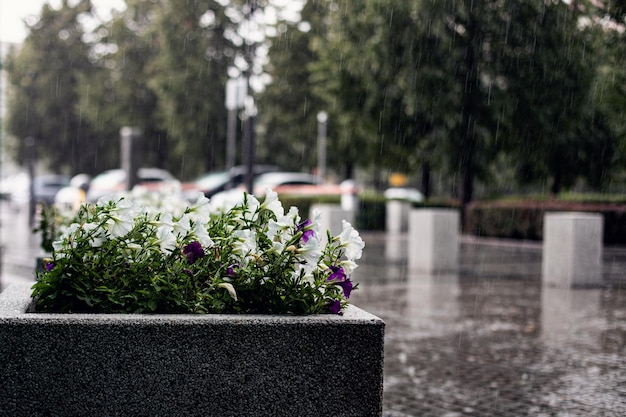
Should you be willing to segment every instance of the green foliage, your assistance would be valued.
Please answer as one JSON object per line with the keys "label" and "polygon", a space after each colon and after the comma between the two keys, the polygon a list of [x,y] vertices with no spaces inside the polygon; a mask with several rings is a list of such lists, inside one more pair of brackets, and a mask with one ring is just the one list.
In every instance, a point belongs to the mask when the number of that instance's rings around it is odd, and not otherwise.
{"label": "green foliage", "polygon": [[155,206],[124,198],[82,206],[73,222],[53,244],[54,250],[33,288],[37,311],[107,313],[249,313],[298,314],[339,313],[353,289],[349,276],[361,254],[363,243],[357,232],[347,223],[339,236],[333,237],[327,231],[324,245],[316,222],[301,219],[296,208],[285,212],[275,193],[269,193],[262,205],[253,196],[243,195],[243,201],[224,211],[210,206],[206,198],[200,197],[194,205],[184,208],[162,200]]}
{"label": "green foliage", "polygon": [[469,206],[466,216],[467,221],[463,232],[477,236],[532,240],[541,240],[543,236],[543,220],[546,213],[553,211],[569,211],[602,213],[604,223],[603,242],[607,245],[622,245],[626,243],[626,212],[623,205],[623,199],[617,200],[603,196],[575,195],[568,195],[563,198],[556,199],[541,197],[512,198],[504,200],[490,201],[476,201]]}
{"label": "green foliage", "polygon": [[[328,13],[326,1],[312,0],[307,2],[302,11],[300,22],[281,22],[277,30],[277,34],[270,39],[269,62],[264,69],[272,78],[272,82],[260,96],[258,101],[260,130],[257,145],[257,155],[259,162],[274,164],[282,167],[287,170],[310,171],[317,165],[316,141],[317,133],[317,113],[323,110],[327,110],[324,104],[313,92],[310,65],[318,59],[311,45],[312,39],[325,33],[324,19]],[[329,144],[338,139],[334,127],[335,122],[331,116],[329,123]],[[331,165],[340,166],[342,161],[331,152],[329,157]]]}
{"label": "green foliage", "polygon": [[[89,59],[89,48],[83,41],[84,31],[79,22],[80,17],[91,12],[91,2],[83,0],[71,7],[66,1],[58,11],[47,5],[43,6],[38,24],[33,25],[19,53],[8,60],[7,67],[11,91],[8,102],[7,131],[20,142],[13,149],[16,160],[23,163],[36,155],[53,171],[90,172],[109,157],[110,145],[102,141],[102,137],[83,119],[77,109],[79,101],[77,88],[80,79],[93,69]],[[29,146],[25,138],[31,137],[34,146]]]}
{"label": "green foliage", "polygon": [[[224,104],[226,74],[269,75],[271,82],[257,97],[258,110],[257,153],[259,161],[299,170],[311,170],[316,164],[317,112],[328,111],[328,168],[350,178],[356,166],[380,174],[389,168],[412,175],[421,170],[425,179],[422,192],[428,194],[429,178],[444,178],[451,196],[466,203],[473,198],[474,180],[490,186],[502,161],[512,161],[506,170],[516,174],[507,188],[550,183],[554,194],[582,181],[599,190],[621,175],[626,145],[626,42],[623,1],[498,1],[306,0],[298,22],[280,18],[273,24],[274,36],[263,41],[244,38],[246,19],[252,15],[260,21],[266,8],[278,7],[274,2],[157,0],[151,1],[127,0],[127,9],[87,35],[77,22],[91,11],[90,1],[64,2],[58,10],[46,5],[21,50],[6,61],[10,84],[7,130],[15,140],[9,150],[21,164],[34,153],[54,171],[96,173],[119,164],[119,128],[126,125],[139,126],[144,131],[143,164],[166,167],[184,180],[224,164],[227,113]],[[265,63],[255,51],[265,42],[270,46]],[[27,147],[27,137],[34,137],[35,147]]]}

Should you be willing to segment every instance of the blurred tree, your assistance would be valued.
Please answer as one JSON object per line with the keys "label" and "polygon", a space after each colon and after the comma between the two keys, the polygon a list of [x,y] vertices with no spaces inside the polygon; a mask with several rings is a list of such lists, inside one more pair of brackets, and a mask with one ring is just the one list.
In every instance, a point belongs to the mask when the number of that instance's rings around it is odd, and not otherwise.
{"label": "blurred tree", "polygon": [[[578,177],[584,176],[594,185],[602,175],[601,170],[609,170],[613,151],[611,137],[601,113],[594,110],[589,100],[597,59],[589,34],[579,28],[581,13],[579,8],[560,2],[534,1],[509,3],[501,23],[508,29],[498,35],[495,46],[505,87],[501,90],[506,96],[509,121],[508,141],[509,149],[517,158],[518,177],[522,183],[551,179],[551,192],[557,194],[565,187],[573,185]],[[513,22],[526,22],[522,26]]]}
{"label": "blurred tree", "polygon": [[344,157],[364,166],[385,166],[411,173],[422,167],[423,189],[429,195],[429,176],[431,168],[443,169],[448,166],[454,176],[459,170],[461,181],[461,195],[464,202],[471,199],[475,174],[487,172],[481,168],[488,159],[487,140],[493,130],[494,123],[489,110],[488,87],[482,81],[482,72],[487,70],[483,33],[492,3],[443,2],[386,0],[361,2],[338,2],[332,14],[328,38],[317,43],[320,61],[314,65],[316,81],[320,94],[332,106],[331,112],[337,113],[341,134],[336,150]]}
{"label": "blurred tree", "polygon": [[[301,11],[301,20],[297,22],[279,21],[276,25],[276,34],[269,39],[270,45],[267,64],[264,69],[273,80],[259,96],[259,122],[260,130],[258,144],[258,161],[266,163],[275,164],[287,170],[302,171],[311,171],[317,164],[316,142],[317,132],[317,124],[316,117],[319,112],[326,109],[322,101],[314,94],[309,65],[317,60],[317,54],[312,50],[311,42],[314,37],[324,36],[326,29],[325,19],[328,9],[326,0],[309,0]],[[330,119],[331,127],[328,131],[330,136],[330,141],[334,140],[333,118]],[[331,155],[335,166],[339,162]]]}
{"label": "blurred tree", "polygon": [[226,130],[225,87],[228,75],[227,70],[233,63],[237,49],[226,33],[235,31],[234,25],[225,15],[225,9],[218,1],[167,0],[162,6],[157,8],[154,23],[150,33],[157,42],[159,53],[152,62],[149,86],[155,91],[158,101],[159,124],[167,133],[169,156],[169,166],[176,175],[182,178],[194,177],[207,170],[215,168],[224,159]]}
{"label": "blurred tree", "polygon": [[101,138],[80,113],[78,89],[79,79],[92,71],[93,67],[88,58],[90,51],[82,39],[85,32],[79,22],[81,14],[91,13],[91,4],[89,0],[70,3],[64,0],[58,10],[44,4],[38,21],[30,27],[30,32],[19,52],[8,60],[7,67],[11,91],[8,102],[7,131],[20,140],[11,150],[18,163],[25,163],[30,148],[25,138],[31,137],[39,160],[53,171],[69,173],[86,172],[91,173],[107,159],[108,151]]}
{"label": "blurred tree", "polygon": [[110,21],[105,23],[94,31],[90,38],[91,58],[95,65],[94,71],[90,72],[81,78],[80,89],[80,108],[85,116],[107,139],[108,146],[114,148],[116,157],[108,168],[119,167],[120,128],[124,126],[137,126],[143,131],[142,156],[142,165],[166,167],[168,160],[166,133],[160,127],[156,116],[157,96],[147,83],[157,69],[152,64],[159,51],[155,35],[151,33],[155,14],[162,5],[160,1],[126,0],[127,7],[124,12],[115,14]]}

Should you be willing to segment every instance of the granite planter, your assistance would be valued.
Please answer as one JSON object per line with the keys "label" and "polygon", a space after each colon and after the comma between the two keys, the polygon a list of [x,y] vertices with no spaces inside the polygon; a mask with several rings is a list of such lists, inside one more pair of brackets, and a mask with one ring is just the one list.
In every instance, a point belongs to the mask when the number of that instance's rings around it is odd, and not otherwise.
{"label": "granite planter", "polygon": [[382,389],[384,321],[352,305],[348,306],[343,315],[287,316],[239,315],[165,315],[43,314],[31,312],[30,283],[9,286],[0,296],[0,415],[41,416],[311,416],[380,416],[382,412]]}

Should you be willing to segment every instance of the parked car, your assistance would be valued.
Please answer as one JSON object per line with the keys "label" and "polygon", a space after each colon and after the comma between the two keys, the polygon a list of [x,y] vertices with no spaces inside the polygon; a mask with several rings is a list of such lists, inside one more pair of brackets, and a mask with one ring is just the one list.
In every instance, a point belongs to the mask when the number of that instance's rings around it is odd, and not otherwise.
{"label": "parked car", "polygon": [[[183,187],[185,193],[190,199],[193,192],[198,191],[202,192],[206,197],[210,198],[217,193],[230,189],[236,188],[240,186],[245,182],[246,178],[247,166],[235,166],[229,170],[223,171],[217,171],[206,173],[191,183],[184,184]],[[265,173],[280,171],[279,167],[272,165],[254,165],[254,173],[255,177]]]}
{"label": "parked car", "polygon": [[35,202],[39,204],[52,205],[54,202],[55,197],[59,190],[70,184],[70,178],[63,175],[42,175],[34,177],[34,188],[33,186]]}
{"label": "parked car", "polygon": [[[55,196],[59,190],[68,185],[70,181],[69,177],[63,175],[48,174],[35,176],[32,190],[35,204],[39,204],[50,205],[54,203]],[[10,200],[12,205],[16,207],[29,202],[31,198],[30,178],[28,174],[22,173],[8,179],[9,183],[6,192],[6,197]]]}
{"label": "parked car", "polygon": [[267,188],[271,189],[279,194],[302,195],[333,195],[352,194],[356,193],[356,187],[351,182],[346,182],[339,184],[326,183],[317,176],[308,173],[296,172],[275,172],[261,175],[256,178],[254,183],[253,192],[255,196],[260,197],[264,195]]}
{"label": "parked car", "polygon": [[267,187],[279,193],[289,192],[302,193],[309,190],[312,191],[318,190],[322,186],[323,182],[319,177],[308,173],[296,172],[273,172],[260,175],[254,179],[253,193],[256,197],[264,195]]}
{"label": "parked car", "polygon": [[[86,197],[87,202],[92,202],[97,200],[104,195],[117,193],[125,190],[126,184],[126,172],[121,169],[112,169],[104,172],[93,178],[89,185]],[[149,191],[160,191],[181,192],[181,183],[172,174],[165,170],[157,168],[141,168],[137,171],[138,179],[138,186],[144,187]]]}
{"label": "parked car", "polygon": [[[255,179],[253,187],[253,194],[258,198],[263,198],[268,188],[280,194],[301,195],[339,195],[352,193],[353,186],[348,187],[337,184],[329,184],[325,183],[318,177],[309,173],[295,172],[271,172],[259,175]],[[238,202],[245,188],[242,183],[239,187],[214,194],[211,199],[212,203],[219,208],[221,206],[226,207]]]}
{"label": "parked car", "polygon": [[386,199],[391,200],[402,200],[407,201],[413,203],[418,203],[423,201],[424,197],[422,193],[418,190],[414,188],[402,187],[392,187],[385,190],[384,195]]}
{"label": "parked car", "polygon": [[90,176],[86,174],[76,174],[70,181],[69,185],[59,190],[56,195],[54,201],[54,205],[63,211],[76,211],[86,199],[86,192],[88,191],[91,180]]}

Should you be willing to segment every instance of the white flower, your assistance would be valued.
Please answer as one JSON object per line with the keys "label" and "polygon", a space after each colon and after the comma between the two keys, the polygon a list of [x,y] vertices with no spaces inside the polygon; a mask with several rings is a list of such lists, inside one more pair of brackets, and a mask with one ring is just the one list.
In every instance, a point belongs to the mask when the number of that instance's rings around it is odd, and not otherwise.
{"label": "white flower", "polygon": [[131,231],[134,225],[134,221],[133,217],[129,214],[123,213],[123,216],[115,216],[111,214],[105,223],[104,227],[107,229],[113,238],[120,237],[124,236]]}
{"label": "white flower", "polygon": [[270,211],[274,213],[277,218],[284,216],[284,209],[281,202],[279,201],[277,193],[269,188],[267,187],[264,201],[261,205],[261,209],[265,209]]}
{"label": "white flower", "polygon": [[105,233],[99,228],[98,224],[94,223],[86,223],[82,225],[82,229],[87,235],[91,235],[91,238],[89,242],[91,247],[101,247],[104,243],[106,239]]}
{"label": "white flower", "polygon": [[210,204],[210,200],[202,193],[198,191],[196,201],[192,205],[188,207],[189,217],[193,220],[200,223],[206,223],[209,221],[212,209]]}
{"label": "white flower", "polygon": [[220,283],[219,285],[218,283],[218,287],[226,289],[234,300],[237,300],[237,294],[233,285],[229,283]]}
{"label": "white flower", "polygon": [[196,239],[202,246],[202,247],[206,248],[214,246],[214,243],[204,225],[205,224],[195,223],[194,228],[192,232]]}
{"label": "white flower", "polygon": [[296,251],[300,254],[307,265],[316,266],[322,254],[322,251],[320,239],[316,236],[312,236],[304,245]]}
{"label": "white flower", "polygon": [[352,260],[344,260],[339,263],[339,266],[343,269],[345,274],[348,275],[352,274],[355,269],[356,269],[358,265]]}
{"label": "white flower", "polygon": [[362,255],[362,251],[365,245],[358,232],[352,226],[348,221],[342,220],[343,228],[341,234],[339,235],[340,245],[345,251],[345,255],[348,260],[352,260],[359,259]]}
{"label": "white flower", "polygon": [[[189,215],[185,213],[180,217],[177,221],[173,222],[173,231],[176,236],[183,237],[187,235],[191,230],[191,219]],[[198,224],[198,222],[195,223]]]}
{"label": "white flower", "polygon": [[234,248],[234,252],[243,257],[248,255],[251,253],[255,253],[257,248],[256,243],[256,233],[252,230],[237,230],[233,232],[233,236],[236,238],[233,244]]}
{"label": "white flower", "polygon": [[155,244],[159,246],[162,253],[167,254],[173,252],[176,247],[177,242],[176,237],[173,232],[173,228],[166,226],[161,226],[157,228],[156,235],[156,239]]}

